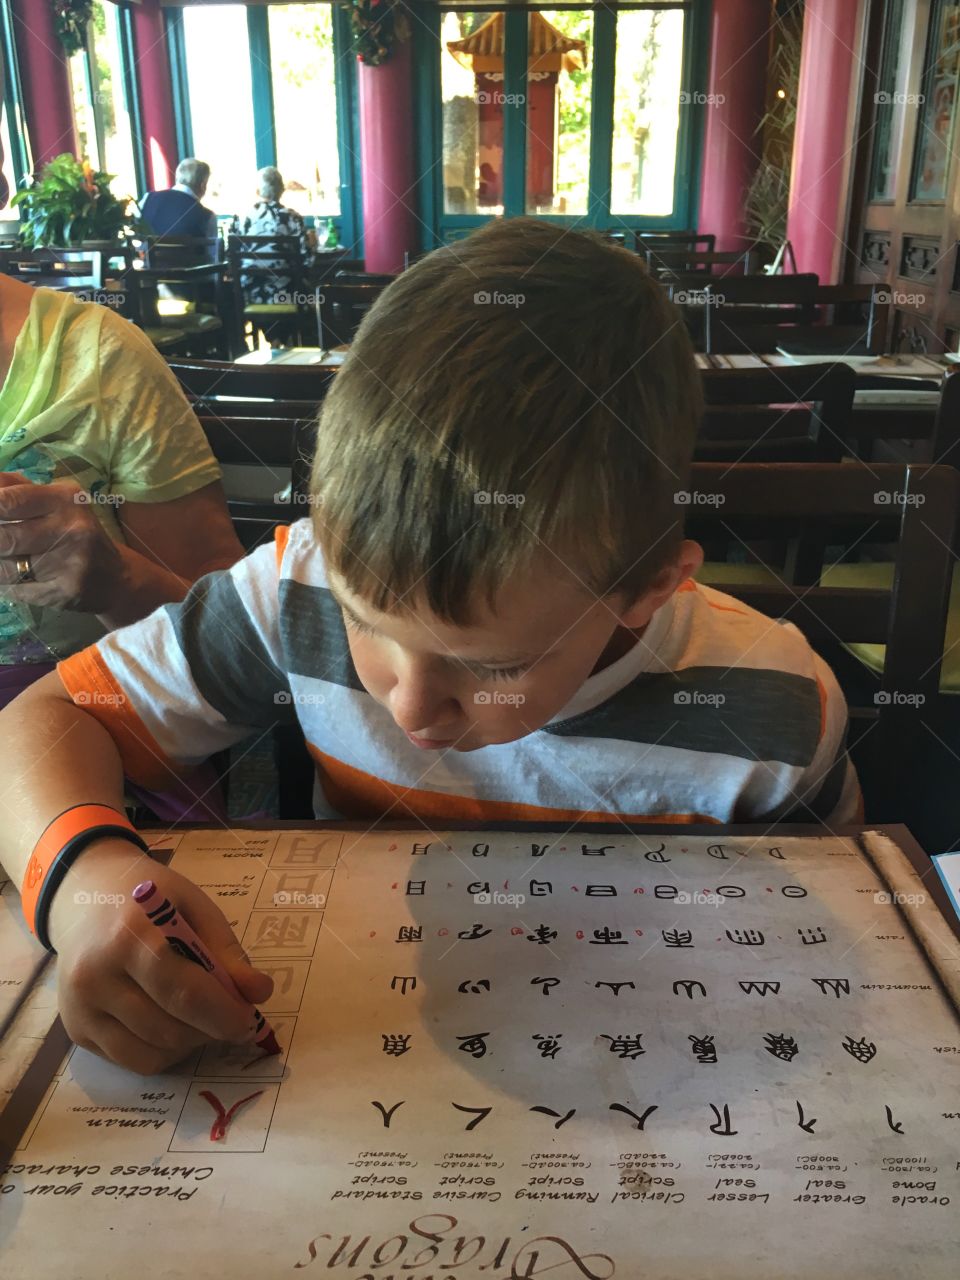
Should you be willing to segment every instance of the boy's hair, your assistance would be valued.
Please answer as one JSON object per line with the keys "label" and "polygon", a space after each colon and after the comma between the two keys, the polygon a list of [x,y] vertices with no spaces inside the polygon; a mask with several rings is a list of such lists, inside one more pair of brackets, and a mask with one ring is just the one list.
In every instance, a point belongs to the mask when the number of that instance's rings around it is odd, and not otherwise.
{"label": "boy's hair", "polygon": [[622,592],[632,600],[644,592],[676,549],[683,525],[673,496],[684,487],[702,407],[700,380],[683,320],[637,256],[592,232],[572,231],[530,218],[497,219],[465,239],[428,255],[390,284],[365,318],[321,410],[312,483],[316,531],[327,562],[354,595],[383,612],[424,606],[455,626],[470,622],[479,592],[491,604],[505,579],[538,560],[545,575],[567,568],[597,597]]}

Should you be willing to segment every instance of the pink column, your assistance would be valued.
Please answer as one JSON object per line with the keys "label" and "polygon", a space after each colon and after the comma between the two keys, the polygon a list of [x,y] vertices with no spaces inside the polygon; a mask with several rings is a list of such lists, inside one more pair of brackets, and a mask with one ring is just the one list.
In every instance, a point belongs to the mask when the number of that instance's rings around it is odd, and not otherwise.
{"label": "pink column", "polygon": [[712,0],[710,62],[705,111],[705,130],[698,230],[717,235],[717,251],[742,249],[749,238],[743,215],[744,194],[760,160],[760,139],[756,131],[764,113],[770,26],[773,20],[771,0]]}
{"label": "pink column", "polygon": [[402,270],[405,250],[414,253],[419,242],[415,192],[414,127],[411,40],[395,44],[387,63],[380,66],[358,65],[363,207],[364,258],[366,271],[387,273]]}
{"label": "pink column", "polygon": [[54,156],[66,152],[77,155],[78,141],[75,127],[68,64],[55,29],[52,5],[31,0],[13,0],[14,29],[24,101],[24,111],[34,167],[38,169]]}
{"label": "pink column", "polygon": [[160,0],[141,0],[140,4],[134,7],[134,29],[147,169],[147,186],[151,191],[171,187],[178,158],[171,78]]}
{"label": "pink column", "polygon": [[794,143],[787,233],[796,257],[798,270],[818,273],[822,283],[838,283],[841,270],[851,158],[857,84],[862,71],[859,56],[862,0],[806,0],[796,128]]}

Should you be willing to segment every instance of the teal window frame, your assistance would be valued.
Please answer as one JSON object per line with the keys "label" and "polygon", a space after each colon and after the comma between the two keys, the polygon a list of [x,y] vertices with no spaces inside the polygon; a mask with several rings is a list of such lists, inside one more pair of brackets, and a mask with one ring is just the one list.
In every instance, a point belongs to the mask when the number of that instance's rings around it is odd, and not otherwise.
{"label": "teal window frame", "polygon": [[[33,163],[26,130],[22,91],[10,0],[0,0],[0,54],[4,62],[4,96],[3,105],[6,116],[11,147],[10,166],[16,189],[22,189],[25,179],[32,173]],[[5,211],[7,218],[12,215]]]}
{"label": "teal window frame", "polygon": [[[337,118],[341,208],[340,215],[330,219],[336,226],[340,243],[349,248],[352,256],[363,257],[361,220],[362,196],[356,75],[348,13],[339,5],[333,5],[333,48],[336,73]],[[247,5],[247,16],[256,161],[258,167],[276,164],[277,157],[268,10],[267,5]],[[180,157],[194,154],[182,5],[164,9],[166,34],[171,73],[177,142]],[[315,221],[307,217],[308,226]]]}
{"label": "teal window frame", "polygon": [[[136,65],[132,14],[128,0],[105,0],[106,8],[114,10],[113,19],[116,25],[118,47],[120,51],[121,65],[118,69],[123,103],[131,121],[130,136],[136,181],[141,194],[145,189],[147,168],[139,89],[133,69]],[[87,27],[85,44],[82,52],[87,93],[92,107],[97,150],[97,168],[104,169],[105,143],[102,109],[98,101],[94,74],[95,58],[93,21]]]}
{"label": "teal window frame", "polygon": [[[708,58],[710,0],[665,0],[658,4],[604,2],[594,3],[545,3],[520,7],[480,0],[469,7],[476,12],[505,12],[504,117],[504,216],[520,216],[526,213],[525,83],[527,56],[527,15],[531,8],[594,10],[593,73],[591,87],[590,201],[585,215],[541,214],[535,216],[561,225],[593,227],[608,230],[665,230],[693,227],[697,224]],[[683,8],[685,20],[681,83],[693,100],[681,107],[678,133],[673,212],[667,216],[616,214],[611,209],[616,18],[619,11]],[[440,46],[441,14],[455,7],[441,2],[422,12],[414,28],[414,64],[418,90],[416,147],[419,197],[424,237],[420,249],[430,249],[462,237],[494,216],[487,214],[447,214],[443,207],[442,174],[442,111]]]}

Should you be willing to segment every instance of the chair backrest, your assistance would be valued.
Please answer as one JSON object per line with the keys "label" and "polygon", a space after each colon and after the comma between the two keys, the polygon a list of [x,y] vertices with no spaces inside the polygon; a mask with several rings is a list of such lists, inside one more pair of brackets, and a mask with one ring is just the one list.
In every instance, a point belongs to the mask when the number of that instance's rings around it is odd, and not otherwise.
{"label": "chair backrest", "polygon": [[258,400],[294,402],[318,406],[322,403],[334,375],[333,370],[325,367],[269,363],[257,364],[193,360],[170,361],[170,367],[189,398],[194,401],[215,401],[219,399],[253,398]]}
{"label": "chair backrest", "polygon": [[387,286],[382,284],[341,283],[335,280],[325,284],[317,299],[318,326],[321,346],[327,348],[351,343],[363,319]]}
{"label": "chair backrest", "polygon": [[896,394],[896,402],[879,405],[859,402],[854,415],[851,448],[858,458],[868,461],[874,459],[876,442],[887,440],[912,443],[922,442],[924,460],[935,465],[948,465],[960,469],[960,367],[947,373],[942,380],[936,404],[927,404],[929,384],[915,378],[861,375],[858,379],[858,390]]}
{"label": "chair backrest", "polygon": [[[227,255],[239,315],[243,312],[244,290],[259,284],[276,293],[278,302],[308,296],[304,280],[305,266],[300,239],[297,235],[254,235],[230,234],[227,244]],[[306,309],[306,301],[297,304]]]}
{"label": "chair backrest", "polygon": [[693,538],[781,539],[812,533],[827,542],[842,532],[849,543],[863,537],[896,544],[892,589],[723,583],[723,590],[773,617],[786,619],[798,626],[815,647],[828,648],[838,642],[883,643],[887,648],[877,696],[857,709],[858,719],[875,722],[869,732],[870,758],[878,774],[895,784],[902,747],[916,729],[916,707],[937,701],[954,556],[953,551],[960,498],[960,476],[954,468],[885,464],[741,464],[696,463],[691,470],[687,528]]}
{"label": "chair backrest", "polygon": [[716,251],[716,236],[712,234],[701,234],[695,231],[659,232],[650,232],[637,230],[635,234],[636,251],[645,256],[651,251],[664,250],[677,250],[712,253]]}
{"label": "chair backrest", "polygon": [[755,259],[755,249],[748,249],[741,251],[705,252],[680,248],[653,246],[644,250],[648,268],[660,278],[671,278],[680,274],[699,273],[706,277],[726,277],[748,274],[752,271]]}
{"label": "chair backrest", "polygon": [[369,273],[361,271],[339,270],[334,275],[332,283],[337,284],[369,284],[385,286],[394,282],[397,278],[397,274],[383,273]]}
{"label": "chair backrest", "polygon": [[830,354],[879,354],[886,348],[889,307],[884,285],[821,286],[813,274],[802,275],[741,277],[708,284],[705,312],[705,350],[712,354],[743,352],[772,352],[782,345],[798,354],[823,354],[826,360]]}
{"label": "chair backrest", "polygon": [[103,289],[103,254],[98,250],[47,248],[18,251],[10,256],[5,273],[35,286],[73,292],[95,292]]}
{"label": "chair backrest", "polygon": [[849,433],[856,378],[852,368],[842,363],[742,370],[734,369],[710,369],[702,371],[705,411],[695,451],[697,460],[813,462],[839,461],[843,455],[846,437]]}
{"label": "chair backrest", "polygon": [[144,265],[150,269],[182,268],[221,261],[223,247],[221,239],[217,236],[209,237],[166,237],[147,237],[143,242]]}

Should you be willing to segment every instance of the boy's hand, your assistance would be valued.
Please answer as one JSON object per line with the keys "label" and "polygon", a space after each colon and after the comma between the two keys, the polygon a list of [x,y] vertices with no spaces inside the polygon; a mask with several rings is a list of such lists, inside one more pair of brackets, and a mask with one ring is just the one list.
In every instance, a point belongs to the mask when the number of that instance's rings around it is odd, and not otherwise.
{"label": "boy's hand", "polygon": [[[78,1044],[122,1066],[145,1075],[161,1073],[197,1047],[213,1041],[244,1042],[254,1037],[253,1005],[270,997],[273,980],[250,965],[220,909],[191,881],[138,852],[127,842],[105,840],[83,852],[54,896],[49,919],[50,940],[58,952],[59,1006],[68,1035]],[[131,896],[136,884],[152,878],[161,893],[170,898],[234,981],[242,997],[232,997],[209,972],[176,954]]]}

